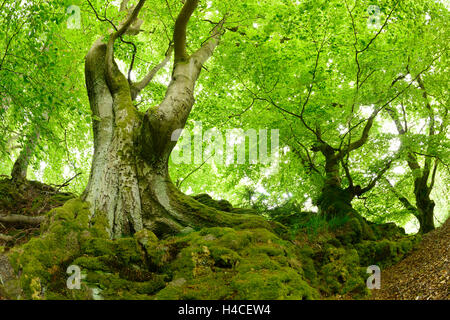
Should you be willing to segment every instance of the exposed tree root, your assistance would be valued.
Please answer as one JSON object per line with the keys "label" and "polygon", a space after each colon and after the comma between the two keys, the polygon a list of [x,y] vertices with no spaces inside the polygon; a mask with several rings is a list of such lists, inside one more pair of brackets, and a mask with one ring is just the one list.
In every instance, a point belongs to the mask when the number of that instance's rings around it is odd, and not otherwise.
{"label": "exposed tree root", "polygon": [[32,217],[23,215],[11,214],[9,215],[0,215],[0,221],[1,223],[18,225],[38,225],[44,221],[45,217],[44,216]]}
{"label": "exposed tree root", "polygon": [[8,242],[13,240],[13,237],[6,235],[0,233],[0,241]]}

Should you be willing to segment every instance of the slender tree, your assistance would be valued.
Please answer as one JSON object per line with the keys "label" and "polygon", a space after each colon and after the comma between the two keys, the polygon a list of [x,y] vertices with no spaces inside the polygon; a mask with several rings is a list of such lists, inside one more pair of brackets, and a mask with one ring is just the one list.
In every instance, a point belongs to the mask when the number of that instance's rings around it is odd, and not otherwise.
{"label": "slender tree", "polygon": [[[407,209],[415,215],[419,222],[420,227],[419,232],[426,233],[435,229],[434,220],[434,212],[435,202],[431,199],[430,195],[435,183],[439,164],[442,160],[432,151],[436,145],[440,143],[444,136],[447,125],[448,117],[448,108],[443,114],[440,126],[436,122],[440,115],[436,115],[430,103],[430,98],[423,80],[420,75],[417,79],[418,88],[422,93],[426,111],[428,114],[428,130],[425,142],[425,154],[413,149],[418,145],[412,145],[405,142],[408,131],[408,123],[406,117],[406,112],[403,113],[404,117],[402,122],[394,107],[386,109],[394,122],[400,138],[406,149],[406,162],[413,176],[414,184],[413,190],[415,201],[415,206],[411,203],[389,183],[387,184],[393,192]],[[424,157],[422,165],[417,157]],[[437,135],[438,139],[434,139]]]}

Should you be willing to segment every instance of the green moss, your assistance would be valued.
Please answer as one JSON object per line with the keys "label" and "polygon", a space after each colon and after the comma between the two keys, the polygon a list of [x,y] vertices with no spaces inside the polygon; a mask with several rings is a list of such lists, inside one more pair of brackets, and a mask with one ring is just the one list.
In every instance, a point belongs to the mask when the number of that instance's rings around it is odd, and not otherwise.
{"label": "green moss", "polygon": [[42,214],[42,212],[48,211],[52,208],[60,206],[70,199],[74,198],[74,194],[59,192],[52,187],[36,181],[20,180],[15,181],[8,179],[2,179],[0,182],[0,211],[4,214],[20,214],[33,216]]}
{"label": "green moss", "polygon": [[194,198],[194,199],[201,203],[205,205],[222,211],[229,212],[233,210],[233,207],[230,202],[229,202],[225,200],[215,200],[207,194],[200,194],[192,197]]}
{"label": "green moss", "polygon": [[366,292],[364,268],[360,267],[358,254],[356,250],[352,249],[336,248],[329,245],[325,251],[324,262],[320,270],[323,283],[322,290],[327,294],[343,294],[350,293],[364,295]]}
{"label": "green moss", "polygon": [[364,241],[354,246],[360,255],[362,264],[369,266],[370,265],[376,265],[383,267],[391,265],[399,261],[417,245],[420,240],[420,236],[409,236],[395,241],[387,239],[385,239],[378,241]]}
{"label": "green moss", "polygon": [[269,270],[252,271],[245,273],[240,273],[231,281],[231,286],[235,291],[236,294],[235,299],[251,300],[258,299],[266,300],[281,299],[293,299],[298,300],[319,298],[318,292],[307,284],[302,277],[295,270],[288,268],[279,268],[276,273]]}
{"label": "green moss", "polygon": [[143,252],[140,250],[136,239],[130,238],[122,238],[114,241],[114,247],[115,257],[117,257],[119,263],[125,266],[135,263],[140,263],[143,259]]}
{"label": "green moss", "polygon": [[138,282],[125,279],[117,274],[94,271],[87,274],[85,281],[92,287],[97,287],[101,289],[101,296],[105,299],[124,299],[131,300],[152,299],[152,294],[158,291],[165,286],[164,277],[163,275],[159,275],[153,276],[146,281]]}
{"label": "green moss", "polygon": [[[11,251],[9,257],[16,273],[21,274],[18,280],[23,290],[23,297],[31,299],[188,299],[312,299],[347,294],[362,298],[367,292],[365,284],[367,266],[373,264],[383,266],[397,261],[415,246],[418,237],[400,237],[393,227],[383,227],[379,229],[355,217],[333,221],[312,242],[308,239],[288,241],[275,232],[277,224],[268,222],[257,216],[251,222],[243,216],[226,212],[218,219],[224,219],[227,214],[233,221],[226,227],[207,227],[159,240],[154,233],[145,229],[138,232],[133,236],[112,240],[108,239],[106,216],[98,211],[92,218],[88,205],[78,199],[71,199],[64,206],[47,213],[48,220],[41,226],[42,235]],[[81,290],[70,290],[66,288],[67,266],[77,264],[85,275]],[[387,233],[395,234],[396,239],[368,240],[365,224],[375,231],[376,235]],[[206,210],[211,214],[218,213],[193,200],[192,206],[198,206],[198,216]]]}
{"label": "green moss", "polygon": [[352,195],[344,189],[335,186],[329,185],[325,185],[322,191],[322,194],[317,201],[318,204],[325,216],[330,219],[334,217],[340,217],[349,216],[356,212],[351,205]]}
{"label": "green moss", "polygon": [[80,242],[82,231],[89,229],[89,208],[88,204],[78,199],[71,199],[65,203],[63,207],[56,208],[50,211],[47,216],[47,222],[42,224],[41,229],[44,233],[41,237],[32,239],[27,243],[20,247],[12,249],[9,255],[11,264],[17,273],[21,272],[20,282],[26,298],[37,298],[37,278],[42,288],[49,284],[53,281],[56,274],[60,273],[62,268],[72,261],[80,254],[81,248]]}
{"label": "green moss", "polygon": [[110,260],[110,256],[92,257],[87,256],[83,256],[74,260],[73,264],[85,269],[103,271],[111,271],[112,268],[109,265]]}
{"label": "green moss", "polygon": [[221,246],[211,246],[209,249],[211,256],[214,261],[214,265],[218,267],[225,268],[232,268],[236,266],[236,265],[241,259],[240,255],[234,251],[225,247]]}
{"label": "green moss", "polygon": [[82,244],[81,248],[84,253],[88,255],[100,256],[103,255],[113,255],[114,253],[114,245],[113,241],[100,238],[91,238],[89,237],[82,242]]}
{"label": "green moss", "polygon": [[142,229],[142,230],[134,234],[134,238],[142,245],[147,245],[151,243],[157,243],[158,239],[154,233],[149,230],[145,229]]}
{"label": "green moss", "polygon": [[[224,227],[230,227],[238,229],[263,228],[275,232],[280,236],[284,236],[287,230],[288,229],[279,224],[274,224],[267,221],[264,217],[252,214],[238,214],[231,212],[219,211],[220,210],[220,205],[209,206],[202,203],[189,196],[187,196],[180,192],[172,183],[167,184],[171,198],[171,205],[180,211],[185,213],[195,226],[208,227],[213,227],[217,226]],[[201,195],[205,198],[210,197],[207,195]],[[214,206],[219,207],[217,210]]]}
{"label": "green moss", "polygon": [[168,272],[174,280],[155,296],[159,299],[306,299],[317,298],[319,295],[318,291],[310,286],[305,278],[301,263],[296,254],[296,248],[290,243],[281,239],[267,229],[257,229],[237,230],[229,228],[216,228],[206,228],[181,238],[188,246],[181,249],[174,260],[170,263]]}

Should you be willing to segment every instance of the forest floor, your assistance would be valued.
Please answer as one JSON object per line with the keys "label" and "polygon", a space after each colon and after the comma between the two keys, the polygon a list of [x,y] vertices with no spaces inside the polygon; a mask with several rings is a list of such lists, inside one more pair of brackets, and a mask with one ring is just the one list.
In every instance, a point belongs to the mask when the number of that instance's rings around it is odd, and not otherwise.
{"label": "forest floor", "polygon": [[404,259],[398,263],[381,272],[381,290],[374,290],[372,298],[376,300],[450,300],[450,294],[450,219],[446,219],[448,220],[439,228],[423,236],[423,239],[417,248]]}
{"label": "forest floor", "polygon": [[[61,206],[68,200],[75,196],[65,192],[60,192],[58,186],[51,186],[36,181],[14,182],[9,179],[0,179],[0,216],[6,216],[10,214],[14,214],[31,217],[35,217],[43,215],[52,209]],[[8,244],[16,246],[28,242],[31,237],[40,235],[39,226],[7,225],[0,223],[0,235],[12,237],[12,243]],[[0,240],[0,246],[5,244],[5,240]]]}
{"label": "forest floor", "polygon": [[[423,236],[422,240],[415,250],[411,252],[402,260],[396,264],[383,270],[381,274],[381,290],[373,290],[371,299],[380,300],[423,300],[431,299],[450,300],[450,257],[449,253],[450,243],[450,218],[441,227]],[[8,179],[0,181],[0,215],[14,213],[29,216],[39,216],[53,208],[60,206],[74,196],[70,194],[59,192],[59,189],[36,182],[32,182],[21,184],[12,184]],[[27,242],[30,238],[39,236],[40,232],[37,227],[4,226],[0,224],[0,233],[14,238],[7,246],[18,246]],[[0,241],[0,270],[6,268],[1,253],[7,247],[1,247],[7,243]],[[335,296],[331,299],[356,299],[350,294],[343,296]],[[216,205],[215,201],[208,198],[202,202],[209,201],[207,205],[212,206]],[[219,201],[217,205],[225,206],[230,204]],[[335,264],[338,266],[345,261],[340,260]],[[4,300],[0,291],[0,300]],[[197,195],[197,201],[201,200]],[[232,231],[235,236],[236,231]]]}

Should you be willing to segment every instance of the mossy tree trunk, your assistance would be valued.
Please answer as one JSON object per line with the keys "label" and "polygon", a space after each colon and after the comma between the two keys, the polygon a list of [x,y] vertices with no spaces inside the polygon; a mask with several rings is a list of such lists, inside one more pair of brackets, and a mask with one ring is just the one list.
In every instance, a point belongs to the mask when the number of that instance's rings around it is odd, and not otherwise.
{"label": "mossy tree trunk", "polygon": [[[426,156],[421,170],[414,152],[408,155],[408,164],[415,175],[414,188],[416,203],[419,213],[418,219],[420,223],[420,232],[426,233],[435,229],[434,220],[434,210],[435,202],[429,197],[434,186],[439,160],[438,158],[434,158],[434,164],[432,157]],[[436,125],[435,120],[434,112],[430,102],[425,84],[421,76],[419,76],[417,80],[424,100],[426,109],[429,115],[428,119],[429,121],[428,136],[429,138],[426,152],[428,155],[432,153],[432,147],[430,142],[437,132],[442,133],[446,125],[446,121],[442,121],[440,128]],[[444,118],[445,120],[447,118],[448,110],[447,108]]]}
{"label": "mossy tree trunk", "polygon": [[414,188],[414,192],[416,200],[417,212],[417,218],[419,222],[420,226],[419,232],[424,233],[430,232],[435,229],[434,220],[434,208],[435,204],[433,200],[429,197],[432,189],[427,184],[427,176],[422,176],[415,179]]}
{"label": "mossy tree trunk", "polygon": [[410,213],[416,217],[419,223],[419,233],[426,233],[435,229],[434,220],[434,209],[435,203],[430,197],[431,188],[424,182],[423,177],[424,176],[420,176],[415,179],[414,184],[414,191],[416,202],[415,206],[405,197],[398,191],[395,188],[388,179],[385,179],[386,182],[391,191],[393,192],[402,204]]}
{"label": "mossy tree trunk", "polygon": [[114,42],[124,34],[140,23],[137,16],[145,1],[140,0],[136,7],[130,9],[127,19],[118,30],[110,35],[107,45],[99,38],[87,53],[85,64],[85,75],[91,109],[94,116],[93,126],[94,138],[94,153],[89,183],[83,195],[83,199],[90,202],[93,213],[100,211],[107,213],[112,238],[138,231],[145,227],[151,229],[158,235],[176,232],[187,226],[194,225],[199,222],[189,212],[186,196],[176,189],[171,182],[168,171],[169,156],[176,143],[175,130],[183,128],[194,103],[194,87],[203,65],[212,54],[219,41],[223,24],[223,20],[215,27],[209,40],[199,49],[190,56],[186,51],[186,29],[189,20],[199,1],[191,0],[186,1],[176,20],[173,38],[175,57],[171,80],[164,99],[158,106],[152,107],[145,112],[139,112],[132,102],[155,74],[170,58],[171,47],[164,61],[150,71],[142,81],[133,83],[120,72],[114,60]]}
{"label": "mossy tree trunk", "polygon": [[[359,185],[354,185],[353,180],[348,165],[348,157],[350,152],[359,148],[367,142],[369,136],[369,132],[378,111],[376,110],[369,119],[360,138],[343,149],[337,149],[328,144],[321,139],[320,135],[316,136],[321,140],[311,150],[319,153],[320,151],[325,158],[325,175],[324,184],[317,202],[320,212],[328,218],[339,216],[353,216],[358,214],[353,208],[351,203],[354,198],[362,195],[372,189],[378,181],[391,166],[392,160],[386,162],[385,166],[378,172],[377,176],[370,181],[366,187],[362,187]],[[345,172],[348,184],[348,186],[344,188],[342,184],[341,170]]]}
{"label": "mossy tree trunk", "polygon": [[325,176],[324,185],[321,191],[321,194],[317,202],[321,213],[325,215],[326,217],[331,218],[335,216],[341,216],[351,214],[354,210],[352,207],[351,202],[355,195],[351,189],[344,189],[341,184],[340,169],[338,156],[333,148],[327,144],[314,150],[321,151],[325,158]]}

